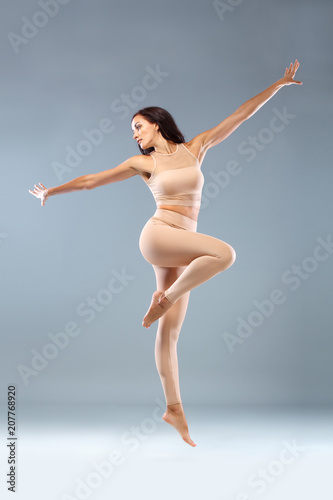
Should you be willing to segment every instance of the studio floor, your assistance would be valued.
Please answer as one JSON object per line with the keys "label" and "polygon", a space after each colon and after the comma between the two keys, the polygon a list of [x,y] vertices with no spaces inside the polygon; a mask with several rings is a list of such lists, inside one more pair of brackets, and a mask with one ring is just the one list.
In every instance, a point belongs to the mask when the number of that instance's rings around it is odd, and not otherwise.
{"label": "studio floor", "polygon": [[7,490],[5,475],[8,471],[7,430],[1,429],[1,498],[14,498],[18,500],[58,500],[89,499],[100,500],[165,499],[258,500],[312,500],[332,498],[333,488],[331,477],[333,458],[333,408],[254,408],[210,406],[206,408],[189,406],[185,409],[192,439],[197,443],[195,449],[184,443],[176,431],[162,420],[163,403],[157,398],[151,406],[110,405],[70,406],[36,404],[19,408],[17,426],[15,495]]}

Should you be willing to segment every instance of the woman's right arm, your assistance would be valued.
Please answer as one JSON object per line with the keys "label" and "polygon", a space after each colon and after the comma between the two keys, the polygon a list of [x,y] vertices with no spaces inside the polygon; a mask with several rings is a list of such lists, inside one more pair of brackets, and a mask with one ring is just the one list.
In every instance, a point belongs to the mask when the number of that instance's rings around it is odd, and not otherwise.
{"label": "woman's right arm", "polygon": [[143,173],[147,164],[144,162],[145,158],[141,155],[137,155],[128,159],[116,167],[94,174],[89,174],[78,177],[64,184],[50,188],[46,188],[43,184],[39,183],[39,186],[35,185],[33,191],[29,190],[29,192],[42,201],[40,205],[44,206],[46,201],[49,196],[81,190],[92,189],[110,183],[116,182],[127,179],[135,175]]}

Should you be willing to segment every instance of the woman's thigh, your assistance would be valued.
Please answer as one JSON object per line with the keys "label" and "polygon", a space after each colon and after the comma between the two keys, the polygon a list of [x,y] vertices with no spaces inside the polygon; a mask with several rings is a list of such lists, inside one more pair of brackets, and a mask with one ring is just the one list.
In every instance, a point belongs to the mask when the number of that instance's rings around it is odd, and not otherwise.
{"label": "woman's thigh", "polygon": [[235,253],[234,249],[227,243],[214,237],[204,234],[173,227],[161,221],[154,219],[150,219],[146,224],[141,232],[139,244],[141,253],[146,260],[154,266],[165,267],[180,267],[189,265],[195,259],[200,256],[206,255],[226,259],[234,259]]}

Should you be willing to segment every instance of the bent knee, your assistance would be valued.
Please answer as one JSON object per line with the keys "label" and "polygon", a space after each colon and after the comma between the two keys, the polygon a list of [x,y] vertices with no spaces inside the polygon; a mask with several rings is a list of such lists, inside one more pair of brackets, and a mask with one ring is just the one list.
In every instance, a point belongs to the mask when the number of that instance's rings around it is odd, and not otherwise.
{"label": "bent knee", "polygon": [[233,247],[229,246],[230,248],[230,266],[233,265],[236,260],[236,252]]}
{"label": "bent knee", "polygon": [[234,263],[236,259],[236,253],[234,249],[231,245],[224,243],[222,250],[220,254],[219,259],[222,271],[232,266]]}

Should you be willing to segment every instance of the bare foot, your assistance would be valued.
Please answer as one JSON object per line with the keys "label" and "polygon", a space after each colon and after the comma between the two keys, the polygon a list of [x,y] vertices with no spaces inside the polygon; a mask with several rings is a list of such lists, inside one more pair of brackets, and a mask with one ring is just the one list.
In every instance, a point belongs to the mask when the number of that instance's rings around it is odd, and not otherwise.
{"label": "bare foot", "polygon": [[173,304],[166,298],[163,291],[155,291],[153,294],[151,303],[149,309],[146,314],[142,322],[142,326],[149,328],[151,324],[161,317]]}
{"label": "bare foot", "polygon": [[190,437],[187,423],[183,409],[181,403],[173,405],[167,406],[167,409],[162,418],[166,422],[173,426],[179,433],[185,442],[193,447],[197,446]]}

